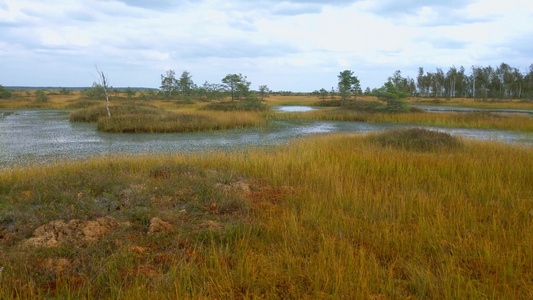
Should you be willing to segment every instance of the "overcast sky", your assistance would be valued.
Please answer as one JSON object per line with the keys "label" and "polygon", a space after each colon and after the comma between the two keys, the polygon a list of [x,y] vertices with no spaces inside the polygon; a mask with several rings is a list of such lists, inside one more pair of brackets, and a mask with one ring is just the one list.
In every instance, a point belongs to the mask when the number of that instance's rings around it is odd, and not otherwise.
{"label": "overcast sky", "polygon": [[446,70],[453,65],[468,68],[472,66],[496,66],[504,62],[525,72],[533,62],[533,0],[380,0],[363,1],[351,0],[295,0],[289,1],[267,0],[199,0],[195,1],[149,0],[0,0],[0,84],[6,86],[90,86],[95,80],[95,65],[105,72],[113,87],[160,87],[160,75],[173,68],[179,76],[184,69],[192,73],[195,84],[218,83],[228,73],[241,73],[247,76],[253,88],[266,83],[272,90],[311,91],[336,86],[338,73],[346,69],[353,70],[364,88],[380,87],[395,70],[401,70],[404,76],[416,77],[418,66],[433,72],[437,66]]}

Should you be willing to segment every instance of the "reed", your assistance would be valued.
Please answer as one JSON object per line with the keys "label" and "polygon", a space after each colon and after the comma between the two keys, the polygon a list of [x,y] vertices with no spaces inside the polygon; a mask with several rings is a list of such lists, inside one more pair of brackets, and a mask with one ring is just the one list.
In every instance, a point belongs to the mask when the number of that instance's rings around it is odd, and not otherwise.
{"label": "reed", "polygon": [[[5,298],[202,298],[419,298],[445,299],[470,298],[530,298],[533,294],[533,242],[531,217],[533,210],[533,148],[459,139],[458,147],[410,148],[381,143],[379,134],[361,135],[336,134],[302,139],[276,148],[176,155],[94,157],[88,160],[12,169],[0,171],[0,230],[2,237],[0,294]],[[36,227],[56,219],[93,219],[104,215],[114,216],[122,225],[108,235],[80,247],[75,241],[54,249],[20,247]],[[159,217],[175,225],[170,231],[147,236],[148,223],[152,217]],[[65,270],[50,269],[45,262],[58,262],[63,257],[70,265]],[[416,145],[420,135],[405,134],[406,143]],[[426,140],[438,141],[443,137],[425,132]]]}

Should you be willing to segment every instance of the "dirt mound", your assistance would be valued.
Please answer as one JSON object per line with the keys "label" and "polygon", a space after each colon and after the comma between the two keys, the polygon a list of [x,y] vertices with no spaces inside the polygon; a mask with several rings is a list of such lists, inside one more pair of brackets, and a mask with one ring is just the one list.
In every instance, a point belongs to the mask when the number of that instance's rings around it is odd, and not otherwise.
{"label": "dirt mound", "polygon": [[114,218],[109,216],[108,216],[90,221],[76,219],[70,220],[68,223],[63,220],[56,220],[39,227],[34,231],[33,236],[24,242],[22,246],[45,247],[56,247],[63,243],[70,241],[78,241],[88,242],[96,240],[100,237],[108,233],[113,229],[117,227],[118,224]]}
{"label": "dirt mound", "polygon": [[152,235],[156,233],[165,232],[169,230],[173,227],[170,223],[164,221],[157,217],[155,217],[150,220],[150,224],[149,229],[147,233],[148,235]]}

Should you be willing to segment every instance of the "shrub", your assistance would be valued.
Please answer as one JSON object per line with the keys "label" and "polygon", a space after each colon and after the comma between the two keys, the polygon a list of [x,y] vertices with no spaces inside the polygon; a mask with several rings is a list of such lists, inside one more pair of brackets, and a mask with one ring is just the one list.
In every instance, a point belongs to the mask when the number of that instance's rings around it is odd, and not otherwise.
{"label": "shrub", "polygon": [[42,103],[48,102],[48,98],[44,91],[42,90],[37,90],[35,91],[36,101]]}
{"label": "shrub", "polygon": [[397,129],[389,130],[371,137],[372,140],[385,147],[390,147],[413,151],[422,151],[429,152],[439,150],[449,150],[459,148],[462,143],[458,138],[447,133],[425,129],[417,128],[412,128],[408,129]]}
{"label": "shrub", "polygon": [[8,89],[4,88],[1,84],[0,87],[0,99],[6,99],[10,98],[12,94],[11,93]]}

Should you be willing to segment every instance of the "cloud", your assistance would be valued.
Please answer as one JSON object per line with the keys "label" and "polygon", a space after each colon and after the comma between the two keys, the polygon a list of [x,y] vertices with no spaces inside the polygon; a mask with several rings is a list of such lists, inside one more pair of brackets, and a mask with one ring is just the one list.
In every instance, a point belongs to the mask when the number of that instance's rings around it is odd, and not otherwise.
{"label": "cloud", "polygon": [[281,2],[281,3],[274,5],[271,11],[272,14],[279,15],[293,16],[295,15],[319,13],[322,11],[322,5],[318,4],[310,3],[299,3]]}
{"label": "cloud", "polygon": [[313,0],[295,0],[291,1],[281,0],[267,0],[251,1],[237,0],[235,1],[229,1],[225,6],[226,9],[234,11],[261,12],[270,14],[276,16],[295,16],[307,14],[318,14],[322,11],[324,7],[345,7],[363,0],[337,0],[333,1]]}
{"label": "cloud", "polygon": [[459,10],[463,9],[474,1],[472,0],[434,0],[430,1],[408,0],[386,0],[382,1],[366,1],[371,3],[368,7],[369,10],[377,14],[388,17],[395,17],[403,15],[410,15],[417,14],[421,10],[425,8],[430,8],[440,10],[444,10],[448,9],[453,10]]}
{"label": "cloud", "polygon": [[475,16],[465,13],[465,9],[475,1],[471,0],[437,0],[429,2],[427,1],[424,2],[415,0],[402,0],[398,1],[388,0],[379,2],[375,1],[366,1],[364,7],[367,11],[375,14],[381,17],[389,19],[398,24],[404,24],[414,26],[436,27],[441,26],[453,26],[465,24],[490,21],[491,19],[486,16],[483,17]]}
{"label": "cloud", "polygon": [[452,38],[444,36],[437,36],[429,34],[424,34],[413,39],[414,42],[419,43],[427,43],[431,44],[434,48],[441,49],[446,49],[453,50],[464,49],[470,42],[465,40],[457,39]]}
{"label": "cloud", "polygon": [[103,0],[109,2],[121,2],[128,6],[141,8],[153,10],[164,10],[181,6],[181,5],[189,3],[191,1],[181,0],[176,1],[170,0],[152,0],[148,1],[144,0]]}

